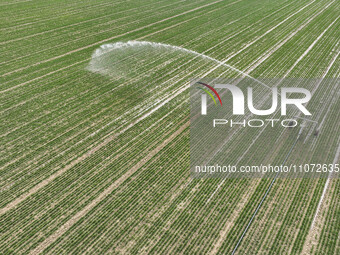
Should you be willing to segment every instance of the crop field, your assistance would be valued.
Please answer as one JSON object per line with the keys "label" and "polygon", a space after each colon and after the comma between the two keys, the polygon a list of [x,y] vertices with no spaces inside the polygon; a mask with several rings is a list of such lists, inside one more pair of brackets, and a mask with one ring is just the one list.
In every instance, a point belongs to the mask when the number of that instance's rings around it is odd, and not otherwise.
{"label": "crop field", "polygon": [[[190,169],[190,80],[199,77],[235,77],[290,78],[315,79],[311,82],[299,84],[311,92],[313,98],[307,103],[314,122],[306,122],[303,129],[266,128],[253,130],[236,128],[226,134],[225,147],[221,149],[233,164],[251,165],[254,161],[269,164],[340,163],[340,60],[340,2],[336,0],[144,0],[139,1],[117,0],[79,0],[69,1],[47,0],[0,0],[0,7],[0,237],[0,254],[271,254],[340,254],[340,178],[334,178],[191,178]],[[258,97],[265,103],[268,98],[268,88],[259,86]]]}

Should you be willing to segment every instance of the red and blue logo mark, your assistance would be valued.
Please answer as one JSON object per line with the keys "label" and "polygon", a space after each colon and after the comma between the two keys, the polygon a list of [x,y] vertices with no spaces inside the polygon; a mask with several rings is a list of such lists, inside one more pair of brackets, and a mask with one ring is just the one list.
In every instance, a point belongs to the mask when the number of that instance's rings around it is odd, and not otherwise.
{"label": "red and blue logo mark", "polygon": [[[215,94],[219,101],[222,107],[222,102],[220,97],[216,90],[211,86],[205,83],[201,82],[197,82],[197,83],[202,85],[208,88],[209,89]],[[215,104],[216,105],[217,105],[216,101],[213,95],[209,90],[199,87],[197,87],[197,88],[202,90],[210,96],[213,100]]]}

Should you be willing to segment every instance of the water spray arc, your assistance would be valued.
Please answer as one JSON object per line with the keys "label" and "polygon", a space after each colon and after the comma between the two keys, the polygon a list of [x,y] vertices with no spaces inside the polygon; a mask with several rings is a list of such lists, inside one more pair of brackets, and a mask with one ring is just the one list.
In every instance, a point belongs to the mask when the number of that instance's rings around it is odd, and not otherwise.
{"label": "water spray arc", "polygon": [[127,49],[135,47],[141,47],[146,46],[156,48],[162,48],[167,49],[171,51],[177,51],[194,55],[217,63],[217,67],[219,66],[223,66],[235,71],[244,76],[249,78],[267,88],[270,89],[272,88],[259,80],[248,74],[222,61],[216,59],[207,55],[191,50],[181,47],[168,44],[160,43],[145,41],[130,41],[126,42],[119,42],[108,44],[101,45],[100,48],[96,49],[92,55],[92,59],[97,58],[107,53],[111,52],[115,50],[121,50],[125,48]]}

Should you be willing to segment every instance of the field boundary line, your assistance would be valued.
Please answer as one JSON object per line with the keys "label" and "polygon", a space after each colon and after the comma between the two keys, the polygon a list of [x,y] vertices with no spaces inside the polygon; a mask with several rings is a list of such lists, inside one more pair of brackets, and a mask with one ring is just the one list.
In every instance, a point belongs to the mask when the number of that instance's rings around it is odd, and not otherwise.
{"label": "field boundary line", "polygon": [[0,7],[11,5],[19,4],[28,2],[32,2],[32,0],[24,0],[20,1],[15,1],[13,2],[0,4]]}
{"label": "field boundary line", "polygon": [[[327,180],[324,187],[323,191],[318,204],[317,209],[312,222],[310,230],[312,230],[315,224],[315,222],[317,218],[323,201],[328,188],[329,184],[332,174],[330,173],[329,172]],[[340,145],[339,145],[336,152],[335,157],[333,161],[333,164],[337,163],[339,161],[340,153]]]}
{"label": "field boundary line", "polygon": [[306,255],[312,254],[311,253],[311,251],[312,247],[316,245],[318,241],[321,237],[320,234],[322,230],[322,227],[325,222],[327,216],[319,215],[322,211],[322,213],[327,213],[329,208],[328,207],[330,203],[331,197],[331,192],[326,192],[332,184],[333,183],[329,182],[330,178],[328,178],[325,185],[318,205],[317,210],[314,216],[312,224],[305,239],[301,253],[301,254]]}
{"label": "field boundary line", "polygon": [[227,219],[221,230],[219,232],[219,236],[217,240],[213,245],[213,249],[208,254],[213,255],[218,254],[218,250],[222,245],[230,229],[233,225],[235,221],[239,216],[247,204],[249,200],[249,199],[254,193],[260,182],[258,178],[257,180],[254,180],[255,186],[252,182],[252,190],[251,192],[247,191],[246,192],[241,199],[237,204],[234,209],[235,210],[231,213],[231,217]]}

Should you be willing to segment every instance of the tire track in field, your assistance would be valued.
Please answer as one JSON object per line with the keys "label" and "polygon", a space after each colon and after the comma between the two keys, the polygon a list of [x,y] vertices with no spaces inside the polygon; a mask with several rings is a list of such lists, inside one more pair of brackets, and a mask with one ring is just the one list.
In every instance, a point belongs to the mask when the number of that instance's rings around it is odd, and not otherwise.
{"label": "tire track in field", "polygon": [[[196,215],[188,224],[190,225],[199,222],[199,225],[191,235],[191,237],[181,249],[181,252],[177,253],[181,255],[186,254],[190,251],[194,254],[196,254],[196,250],[201,246],[205,246],[205,241],[201,242],[198,237],[203,234],[206,230],[206,225],[209,224],[209,220],[215,217],[216,212],[223,203],[228,195],[226,197],[222,196],[214,205],[209,207],[205,209],[206,205],[203,205],[203,208],[192,203],[191,200],[183,209],[186,211],[181,212],[171,224],[168,229],[171,229],[175,232],[180,233],[182,225],[178,223],[179,218],[183,217],[183,213],[190,211],[192,215]],[[231,213],[227,213],[226,217],[228,214],[232,215],[237,209],[238,211],[240,204],[242,207],[242,203],[247,195],[245,189],[242,189],[242,186],[239,186],[239,196],[236,196],[229,200]],[[199,179],[203,182],[200,188],[199,193],[206,189],[206,179]],[[225,194],[229,194],[234,191],[232,185],[231,185],[225,189]],[[170,255],[176,252],[172,250],[178,247],[173,246],[168,249]],[[198,247],[195,247],[195,250],[191,250],[191,247],[196,245],[199,241],[200,242]],[[165,233],[160,234],[160,240],[164,238]],[[154,249],[157,243],[149,248],[150,249]],[[214,184],[208,184],[212,189]],[[203,211],[208,211],[208,213],[204,215]],[[172,215],[169,215],[168,218],[173,219]],[[169,241],[173,240],[177,237],[173,237]],[[198,220],[199,218],[203,218],[203,220]],[[199,197],[200,193],[195,196]],[[227,221],[231,220],[229,217]],[[154,236],[157,234],[155,232]],[[222,212],[225,213],[226,211]]]}
{"label": "tire track in field", "polygon": [[[321,232],[320,234],[321,229],[314,230],[315,224],[320,217],[323,217],[318,215],[322,207],[324,199],[327,195],[327,193],[331,178],[332,178],[332,174],[330,172],[327,179],[321,196],[315,213],[313,219],[312,223],[305,241],[304,244],[303,250],[302,254],[307,254],[307,251],[310,250],[310,243],[313,239],[316,240],[317,236],[320,236]],[[340,153],[340,149],[339,138],[338,140],[338,144],[339,144],[332,163],[333,165],[339,162]],[[325,221],[324,217],[323,219],[319,219],[323,222]]]}
{"label": "tire track in field", "polygon": [[246,192],[241,199],[237,204],[230,218],[229,217],[220,231],[218,236],[219,236],[212,249],[208,254],[213,255],[217,254],[219,249],[222,245],[230,230],[238,217],[245,207],[251,196],[253,195],[257,188],[259,184],[259,180],[255,180],[256,185],[252,183],[250,190],[246,191]]}
{"label": "tire track in field", "polygon": [[[256,209],[246,227],[236,245],[234,249],[233,250],[232,255],[236,252],[239,246],[248,230],[250,226],[262,205],[264,201],[269,193],[276,180],[278,176],[278,174],[276,174],[270,185],[266,191],[260,202],[256,208]],[[295,147],[296,144],[300,135],[301,134],[299,134],[289,151],[286,157],[281,165],[283,165],[287,162],[286,161]]]}
{"label": "tire track in field", "polygon": [[88,205],[80,211],[64,224],[53,234],[46,239],[41,243],[33,250],[29,253],[32,255],[35,255],[40,253],[54,242],[60,237],[67,231],[78,221],[98,204],[118,187],[122,183],[127,179],[146,163],[161,150],[167,145],[176,137],[184,131],[189,126],[190,122],[189,121],[183,125],[160,145],[153,150],[143,159],[133,167],[126,172],[122,176],[106,189]]}
{"label": "tire track in field", "polygon": [[265,57],[259,59],[259,62],[255,64],[252,68],[248,69],[247,70],[248,73],[252,72],[257,67],[265,60],[267,59],[282,46],[304,28],[314,19],[326,10],[329,6],[335,2],[336,1],[332,1],[320,11],[311,17],[303,24],[297,29],[293,32],[285,39],[281,42],[275,47],[269,50],[268,49],[268,54],[264,56]]}
{"label": "tire track in field", "polygon": [[[337,54],[331,61],[329,65],[323,73],[319,82],[316,83],[315,88],[314,86],[312,90],[311,93],[313,95],[319,87],[323,80],[326,76],[333,65],[335,61],[339,54]],[[306,137],[304,141],[304,144],[306,141],[313,131],[313,129],[312,127],[309,133]],[[294,115],[296,118],[300,118],[301,112],[299,112]],[[296,66],[298,64],[297,61],[301,62],[301,57],[293,64]],[[316,143],[317,139],[314,139],[313,144]],[[337,45],[333,48],[336,49],[337,49],[338,44],[335,44]],[[284,77],[288,77],[288,73],[286,73]],[[304,51],[306,52],[311,50],[311,48]],[[311,150],[313,150],[314,146],[312,144]],[[318,120],[318,117],[316,117],[316,120]],[[322,126],[322,124],[319,124],[319,126]],[[321,38],[317,38],[317,40],[319,39]],[[313,48],[315,44],[314,44],[312,48]],[[330,108],[331,104],[329,107]],[[326,114],[327,115],[328,111]],[[325,114],[324,117],[325,119]],[[305,55],[307,55],[306,53]],[[312,119],[311,121],[313,121]],[[308,106],[308,103],[307,104]]]}
{"label": "tire track in field", "polygon": [[[335,21],[328,26],[323,32],[310,46],[299,58],[293,65],[291,69],[290,67],[290,71],[285,73],[284,77],[285,79],[288,75],[294,68],[309,52],[321,38],[324,34],[332,25]],[[333,1],[325,7],[318,13],[315,15],[304,24],[301,26],[294,32],[288,37],[291,38],[292,38],[292,34],[294,37],[294,35],[309,23],[310,23],[310,21],[316,17],[328,8],[334,1]],[[333,64],[334,64],[334,60],[333,60],[328,68],[327,69],[325,74],[324,72],[323,78],[324,78]],[[250,68],[250,71],[253,71],[259,64],[257,64],[256,63],[255,68]],[[319,87],[320,83],[319,83],[313,91],[313,93],[315,92],[318,87]],[[278,48],[275,48],[273,52],[272,53],[276,51]],[[277,86],[281,83],[279,83],[275,85]],[[286,42],[289,40],[283,40]],[[269,57],[267,55],[265,59]],[[281,44],[279,48],[280,48],[282,46]],[[283,130],[282,133],[284,132]]]}
{"label": "tire track in field", "polygon": [[[326,76],[327,76],[329,72],[333,66],[338,57],[340,53],[340,51],[338,51],[338,52],[333,58],[327,68],[323,74],[321,79],[318,82],[311,92],[312,96],[313,96],[318,89],[321,84]],[[326,116],[327,116],[328,112],[327,110],[327,112],[324,116],[323,120],[321,123],[317,123],[318,127],[317,125],[315,128],[320,129],[322,126]],[[304,141],[304,143],[306,142],[312,133],[313,132],[313,128],[311,128],[311,130],[306,137]],[[334,48],[334,50],[338,49],[338,42]],[[320,116],[316,117],[317,122],[320,118]],[[301,115],[301,112],[299,112],[298,117]],[[331,103],[329,107],[333,104]],[[322,112],[324,108],[323,108],[321,112]]]}
{"label": "tire track in field", "polygon": [[[148,224],[154,224],[166,211],[174,202],[175,200],[183,191],[191,183],[192,179],[185,177],[181,177],[177,184],[172,187],[170,191],[166,193],[163,197],[164,201],[157,202],[154,207],[150,208],[150,212],[146,214],[145,218],[148,218]],[[101,237],[105,239],[105,236],[110,236],[110,230],[115,227],[113,226],[101,233]],[[139,221],[137,225],[133,228],[136,231],[144,226],[145,222]],[[91,252],[89,251],[101,241],[99,237],[98,240],[90,245],[87,249],[87,252]],[[72,230],[69,234],[70,235],[84,227],[81,223],[77,227]],[[102,209],[105,205],[96,208],[96,212],[92,213],[91,218],[97,211]],[[124,208],[128,202],[127,200],[126,203],[119,204],[119,208]],[[145,252],[140,251],[140,254],[145,254]],[[125,192],[120,189],[120,190],[116,192]],[[131,232],[129,232],[128,235],[131,235]],[[120,239],[125,237],[123,235]],[[102,225],[97,226],[101,227]],[[187,155],[183,155],[184,157]],[[141,238],[140,236],[139,234],[139,238]],[[119,193],[114,193],[117,194]]]}
{"label": "tire track in field", "polygon": [[[181,66],[176,67],[179,69],[180,69]],[[117,121],[117,119],[113,120],[115,121],[111,121],[113,122]],[[187,63],[188,62],[184,63],[183,65]],[[120,116],[118,119],[121,118]],[[138,105],[137,108],[139,108]],[[149,110],[149,109],[150,108],[146,109]],[[93,134],[89,135],[92,136],[92,135]],[[195,70],[197,70],[196,68]],[[96,132],[98,132],[97,130]],[[109,124],[110,124],[110,123],[109,122]]]}
{"label": "tire track in field", "polygon": [[[210,49],[207,50],[207,51],[210,50],[216,46],[210,48]],[[231,37],[228,37],[226,40],[230,39]],[[232,23],[236,21],[231,22]],[[158,31],[156,33],[160,31]],[[222,40],[225,41],[225,40]],[[247,15],[246,15],[247,16]],[[238,19],[237,20],[238,20]],[[262,20],[262,19],[261,19]],[[144,36],[143,37],[144,37]],[[205,51],[206,52],[206,51]]]}
{"label": "tire track in field", "polygon": [[[285,78],[297,65],[312,49],[315,45],[323,36],[328,30],[339,18],[339,16],[323,31],[317,38],[307,49],[296,61],[286,72],[284,76]],[[331,2],[332,3],[335,1]]]}
{"label": "tire track in field", "polygon": [[[24,67],[19,69],[14,70],[3,74],[3,76],[6,76],[16,72],[22,70],[29,68],[33,66],[36,66],[42,63],[45,63],[45,61],[43,60],[33,65]],[[85,37],[79,38],[77,40],[73,40],[72,42],[73,44],[77,41],[82,40],[87,37],[93,36],[104,32],[111,31],[111,29],[105,29],[107,30],[100,31]],[[141,27],[141,29],[137,28],[139,29],[131,30],[123,34],[118,35],[111,38],[113,38],[120,37],[136,30],[137,31],[138,30],[144,29],[145,25],[144,27]],[[70,44],[68,41],[67,43],[63,43],[59,45],[58,46],[54,46],[48,49],[49,50],[60,47],[60,45],[62,45],[62,46]],[[95,43],[85,46],[86,47],[82,49],[88,48],[87,46],[93,46],[97,44],[97,42]],[[128,24],[137,23],[135,22],[137,21],[133,21],[129,23],[126,23]],[[31,71],[31,73],[24,75],[24,76],[31,75],[32,73]],[[126,25],[127,24],[125,24],[120,27],[126,27]],[[3,84],[6,84],[10,82],[13,82],[13,80],[10,81]],[[224,7],[228,6],[235,3],[232,3],[225,6]],[[158,23],[156,22],[154,23],[150,24],[152,25]],[[23,76],[22,76],[16,79],[21,79]],[[34,72],[38,72],[42,70],[38,70]],[[168,11],[164,11],[165,13]],[[110,39],[106,39],[104,40],[108,40]],[[59,58],[60,56],[56,57]],[[78,51],[78,50],[79,49],[75,50]],[[48,59],[47,63],[49,61]],[[48,68],[47,66],[46,70]],[[242,0],[238,0],[240,1]],[[0,92],[1,94],[1,90]]]}
{"label": "tire track in field", "polygon": [[208,50],[209,50],[209,49],[208,48]]}
{"label": "tire track in field", "polygon": [[[115,123],[126,115],[132,114],[133,111],[139,110],[143,109],[142,113],[147,111],[150,110],[150,106],[149,108],[143,107],[146,109],[140,108],[144,106],[142,105],[138,105],[121,115],[105,125],[93,133],[86,137],[91,137],[93,136],[103,129],[104,129],[113,123]],[[27,152],[26,154],[22,154],[21,157],[15,159],[11,162],[6,163],[5,165],[0,168],[1,170],[10,164],[11,164],[15,162],[21,158],[27,155]],[[52,141],[67,132],[74,129],[80,125],[81,125],[87,121],[88,120],[84,120],[83,122],[77,124],[77,126],[73,126],[70,130],[67,130],[62,134],[54,138]],[[155,98],[160,97],[165,93],[162,91],[158,93],[153,95]],[[115,88],[115,89],[122,86],[126,85],[133,80],[129,80],[129,81],[122,84]],[[98,114],[99,114],[113,106],[108,106],[100,111]],[[68,116],[71,117],[75,114],[75,116],[80,113],[77,111]],[[89,126],[89,127],[80,131],[80,133],[82,133],[87,130],[91,128],[91,126]],[[34,149],[36,149],[37,150],[42,147],[46,145],[47,144],[44,144]],[[101,94],[101,95],[92,100],[94,101],[98,98],[103,96],[103,94]],[[8,135],[10,133],[6,133],[2,135],[0,135],[0,137]],[[15,139],[20,141],[21,137],[20,137],[19,137]],[[110,93],[113,91],[111,90],[105,93]],[[141,75],[136,78],[133,79],[137,79],[143,75]],[[40,126],[35,129],[37,129],[41,128],[41,126]],[[55,118],[52,122],[56,121]],[[34,161],[37,159],[31,159]],[[73,139],[71,138],[73,137],[69,138],[67,139]],[[49,123],[45,124],[48,125]],[[82,107],[81,110],[83,109]]]}
{"label": "tire track in field", "polygon": [[[217,188],[215,191],[212,195],[213,196],[220,187],[222,183],[223,185],[224,179],[221,184],[220,182],[220,186],[219,184]],[[297,31],[301,30],[301,27],[297,30]],[[211,196],[208,201],[206,202],[209,202],[211,198]],[[328,6],[330,5],[326,6],[326,9]],[[316,15],[314,16],[317,16],[319,14]],[[320,15],[321,12],[319,12]],[[256,140],[258,138],[257,136]],[[294,32],[293,34],[295,34]]]}
{"label": "tire track in field", "polygon": [[[198,17],[194,17],[176,24],[170,26],[152,33],[148,34],[144,36],[139,37],[135,40],[140,40],[157,33],[165,31],[165,30],[170,29],[179,25],[180,24],[185,23],[190,20],[197,18]],[[275,12],[268,15],[256,22],[242,30],[243,31],[248,29],[262,20],[270,16],[271,16],[279,10],[275,11]],[[218,43],[218,45],[221,44],[226,41],[229,40],[239,34],[240,33],[237,33],[225,39]],[[244,16],[229,23],[227,24],[231,24],[236,22],[243,18],[244,18],[250,15],[250,14]],[[204,51],[203,54],[218,46],[216,45],[214,45],[214,46]],[[30,99],[20,103],[21,104],[25,103],[32,100],[33,99]],[[2,113],[13,108],[14,106],[11,107],[4,110],[6,111],[0,112]],[[291,5],[291,3],[281,8],[280,9],[280,10],[288,6],[289,5]],[[253,12],[256,12],[262,9],[263,8],[260,8]],[[84,61],[79,61],[81,62],[76,62],[80,64]],[[211,10],[213,11],[209,11],[208,13],[215,11],[216,10]],[[179,46],[184,47],[185,44]],[[210,32],[206,32],[207,35]],[[42,77],[40,76],[41,77],[36,77],[38,78]],[[203,39],[203,34],[202,37]]]}
{"label": "tire track in field", "polygon": [[[281,183],[276,186],[276,192],[271,195],[266,202],[266,208],[267,210],[260,211],[263,214],[258,216],[262,218],[253,223],[255,224],[249,233],[247,234],[252,236],[251,237],[259,235],[258,242],[262,242],[263,246],[259,247],[256,251],[251,247],[248,246],[241,251],[239,251],[240,254],[245,253],[250,250],[254,252],[254,254],[261,254],[261,249],[264,246],[268,246],[272,241],[269,239],[274,236],[273,233],[277,231],[282,226],[282,222],[280,220],[287,212],[292,204],[297,190],[301,182],[294,182],[293,185],[288,185],[287,181],[285,178]],[[279,137],[278,139],[280,142],[280,146],[277,146],[276,151],[276,157],[280,154],[281,145],[285,143],[286,139],[290,134],[286,133],[286,137]],[[272,222],[277,222],[274,226],[269,225]],[[267,227],[272,227],[270,230],[266,231]],[[270,221],[262,220],[265,219],[269,219],[270,217]],[[278,214],[274,210],[279,210]],[[280,201],[282,198],[285,202]],[[281,210],[281,206],[284,205]],[[272,210],[268,210],[269,207]],[[239,248],[243,248],[242,246]]]}
{"label": "tire track in field", "polygon": [[[261,19],[255,23],[253,23],[250,27],[264,19],[272,15],[283,8],[288,7],[286,6],[291,5],[289,4],[287,5],[286,5],[273,13],[272,13]],[[238,34],[240,33],[236,33],[236,34],[230,37],[228,37],[222,41],[217,44],[220,44],[232,38]],[[203,54],[208,51],[209,51],[217,46],[218,45],[216,45],[212,47],[203,52]],[[249,29],[249,27],[246,27],[245,29],[241,31],[241,32],[247,29]],[[147,36],[142,36],[141,38],[137,38],[140,39],[145,37]],[[153,33],[157,33],[160,31],[157,31]],[[234,21],[232,22],[230,23],[232,23],[236,22]],[[247,14],[246,16],[248,16]],[[168,29],[167,27],[166,29]],[[163,28],[162,30],[164,30]]]}
{"label": "tire track in field", "polygon": [[[94,212],[101,211],[104,206],[105,208],[105,203],[104,202],[103,204],[96,206],[95,211],[94,209],[91,213],[92,216]],[[148,161],[148,165],[152,164],[158,161],[159,157],[160,157],[159,154],[155,154],[157,155],[151,159],[153,160]],[[142,169],[138,169],[140,170],[134,174],[133,179],[138,178],[143,173]],[[79,231],[76,229],[81,228],[82,223],[81,224],[74,228],[73,227],[72,231],[68,234]],[[113,196],[116,196],[122,193],[123,192],[121,188],[114,193],[115,195]],[[127,206],[128,208],[128,203],[126,200],[122,206],[126,208]],[[183,131],[180,136],[185,136],[185,134],[183,134],[187,132],[187,130]],[[170,135],[173,132],[175,131],[171,130],[171,131],[166,133]],[[104,166],[105,168],[108,164],[106,161]],[[128,184],[122,184],[123,186],[127,187],[129,187],[125,185],[130,185]],[[153,143],[155,144],[149,145],[152,146],[157,145],[157,143]],[[52,251],[49,252],[52,254],[54,254],[52,249]],[[103,236],[106,233],[102,233]],[[184,122],[183,120],[180,124]],[[171,146],[173,146],[174,142]],[[143,178],[147,178],[149,177],[145,177]],[[105,183],[108,184],[108,182]],[[183,185],[186,186],[186,185],[187,184]],[[187,155],[182,155],[185,156]]]}
{"label": "tire track in field", "polygon": [[[322,101],[325,101],[329,102],[328,107],[323,107],[320,112],[320,114],[319,118],[323,117],[321,123],[319,123],[318,128],[319,131],[322,131],[324,123],[325,123],[327,115],[328,115],[331,109],[331,108],[337,99],[334,95],[336,95],[336,88],[337,87],[333,88],[329,94],[329,96],[325,99],[322,98]],[[312,150],[314,150],[315,146],[316,146],[319,139],[319,136],[317,136],[312,142]],[[324,114],[323,112],[326,108],[326,112]],[[326,106],[326,104],[324,105]]]}

